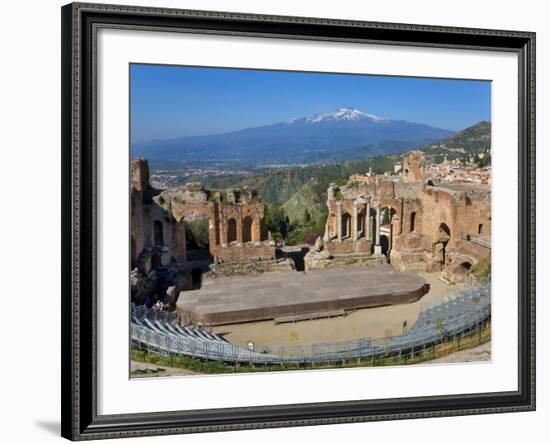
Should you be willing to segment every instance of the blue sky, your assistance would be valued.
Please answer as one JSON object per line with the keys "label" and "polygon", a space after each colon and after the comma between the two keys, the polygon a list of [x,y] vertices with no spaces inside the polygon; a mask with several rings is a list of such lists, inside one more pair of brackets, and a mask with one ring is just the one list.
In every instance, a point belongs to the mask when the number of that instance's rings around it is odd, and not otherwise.
{"label": "blue sky", "polygon": [[185,136],[215,134],[284,121],[294,117],[302,117],[347,107],[393,119],[422,123],[449,130],[460,130],[482,120],[490,120],[491,84],[487,81],[481,81],[312,73],[131,64],[130,68],[131,92],[131,131],[132,143],[153,139],[167,139]]}

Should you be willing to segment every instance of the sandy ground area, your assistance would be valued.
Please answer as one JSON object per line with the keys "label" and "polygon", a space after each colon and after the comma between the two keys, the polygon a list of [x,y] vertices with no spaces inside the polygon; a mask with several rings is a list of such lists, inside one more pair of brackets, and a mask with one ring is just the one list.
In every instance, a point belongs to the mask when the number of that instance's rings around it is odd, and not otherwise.
{"label": "sandy ground area", "polygon": [[355,311],[344,317],[303,321],[299,322],[275,325],[273,321],[264,321],[214,327],[213,332],[224,334],[227,340],[235,344],[246,347],[247,341],[252,340],[258,345],[301,345],[325,342],[332,342],[371,337],[375,338],[383,337],[387,334],[397,335],[402,333],[403,322],[407,320],[407,324],[410,328],[417,319],[422,308],[433,305],[442,301],[444,297],[461,290],[463,286],[457,285],[449,286],[438,279],[439,273],[419,273],[431,286],[430,292],[416,302],[410,304],[370,308]]}
{"label": "sandy ground area", "polygon": [[130,366],[132,374],[131,377],[147,377],[170,376],[193,375],[201,374],[200,373],[185,369],[179,368],[168,367],[160,365],[149,363],[142,362],[131,360],[131,366]]}
{"label": "sandy ground area", "polygon": [[478,346],[469,349],[463,350],[450,354],[446,356],[422,363],[423,364],[457,363],[472,362],[487,361],[491,361],[491,340]]}

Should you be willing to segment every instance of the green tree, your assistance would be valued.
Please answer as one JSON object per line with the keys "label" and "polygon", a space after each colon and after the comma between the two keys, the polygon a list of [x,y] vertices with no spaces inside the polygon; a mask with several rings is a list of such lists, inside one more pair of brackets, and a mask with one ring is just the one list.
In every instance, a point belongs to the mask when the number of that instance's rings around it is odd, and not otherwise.
{"label": "green tree", "polygon": [[310,223],[311,219],[310,213],[309,213],[307,208],[305,208],[304,211],[303,217],[302,219],[304,224],[306,224],[306,225]]}
{"label": "green tree", "polygon": [[208,219],[204,218],[191,221],[185,221],[185,229],[187,245],[189,249],[201,249],[208,248],[209,242],[209,238]]}
{"label": "green tree", "polygon": [[287,237],[288,233],[288,228],[287,219],[285,215],[283,210],[280,205],[273,203],[267,205],[266,209],[265,218],[265,222],[267,227],[271,232],[273,237],[277,240],[278,237],[283,239]]}

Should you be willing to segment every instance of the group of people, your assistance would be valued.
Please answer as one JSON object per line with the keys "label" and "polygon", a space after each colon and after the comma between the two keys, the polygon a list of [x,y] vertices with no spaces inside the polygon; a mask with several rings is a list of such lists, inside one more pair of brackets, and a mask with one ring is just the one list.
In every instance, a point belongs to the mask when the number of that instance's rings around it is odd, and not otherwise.
{"label": "group of people", "polygon": [[157,298],[157,302],[151,307],[154,311],[164,311],[166,308],[167,310],[167,305],[158,299]]}
{"label": "group of people", "polygon": [[163,303],[160,299],[158,299],[153,304],[153,300],[147,300],[145,303],[146,307],[153,310],[154,311],[164,311],[168,310],[168,304]]}

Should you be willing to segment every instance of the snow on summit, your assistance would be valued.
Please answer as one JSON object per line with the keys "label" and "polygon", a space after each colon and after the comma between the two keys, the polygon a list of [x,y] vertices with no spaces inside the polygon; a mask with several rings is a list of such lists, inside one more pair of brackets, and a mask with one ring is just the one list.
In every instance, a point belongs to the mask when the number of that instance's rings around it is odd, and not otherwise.
{"label": "snow on summit", "polygon": [[341,108],[335,111],[317,114],[310,117],[300,119],[294,118],[287,121],[286,123],[289,124],[299,121],[303,121],[309,123],[317,123],[329,121],[336,121],[341,120],[354,121],[366,119],[377,122],[389,121],[388,119],[372,114],[368,114],[357,109],[353,108]]}

